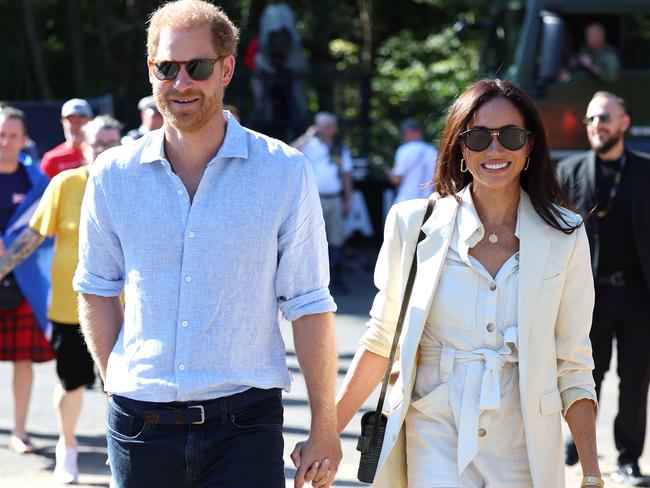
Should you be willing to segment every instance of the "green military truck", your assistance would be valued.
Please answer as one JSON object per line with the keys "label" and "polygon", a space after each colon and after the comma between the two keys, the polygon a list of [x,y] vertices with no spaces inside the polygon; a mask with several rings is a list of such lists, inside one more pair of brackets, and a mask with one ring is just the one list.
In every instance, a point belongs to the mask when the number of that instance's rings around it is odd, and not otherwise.
{"label": "green military truck", "polygon": [[[650,152],[650,0],[528,0],[510,1],[504,0],[495,4],[490,16],[481,23],[487,35],[483,56],[482,74],[510,79],[526,89],[533,97],[541,113],[548,134],[553,157],[560,158],[587,148],[588,143],[582,121],[590,95],[599,90],[607,90],[619,94],[627,101],[632,120],[627,139],[631,147]],[[609,83],[598,79],[590,73],[570,68],[569,61],[583,45],[585,27],[594,21],[600,23],[605,29],[608,44],[614,48],[620,61],[621,71],[616,81]]]}

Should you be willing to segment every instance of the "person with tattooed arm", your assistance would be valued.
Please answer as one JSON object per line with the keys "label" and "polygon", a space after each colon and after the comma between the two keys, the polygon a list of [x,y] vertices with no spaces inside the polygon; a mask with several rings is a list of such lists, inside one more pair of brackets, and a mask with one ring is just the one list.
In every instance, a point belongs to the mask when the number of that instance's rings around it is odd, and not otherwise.
{"label": "person with tattooed arm", "polygon": [[76,482],[78,477],[77,458],[77,447],[74,431],[82,406],[84,387],[95,382],[94,364],[80,331],[77,304],[77,295],[72,288],[72,278],[78,262],[78,232],[82,199],[88,177],[88,167],[100,153],[109,148],[120,144],[120,123],[111,117],[104,115],[94,118],[83,127],[83,140],[81,147],[85,164],[77,168],[66,170],[54,176],[27,226],[0,260],[0,279],[31,255],[47,237],[55,237],[56,245],[51,272],[52,292],[48,315],[53,325],[52,334],[52,347],[57,359],[57,373],[60,381],[55,388],[53,397],[59,432],[59,440],[56,446],[54,476],[56,483],[67,484]]}
{"label": "person with tattooed arm", "polygon": [[[49,284],[49,265],[51,254],[51,242],[45,242],[27,259],[9,274],[3,273],[0,283],[0,361],[12,361],[13,369],[14,423],[9,443],[9,449],[21,454],[33,452],[37,450],[28,437],[25,427],[31,392],[33,375],[32,363],[51,360],[54,356],[42,331],[47,328],[46,307]],[[26,121],[23,111],[6,106],[0,109],[0,257],[12,250],[19,235],[26,225],[48,183],[48,179],[37,168],[21,158],[21,151],[27,140]]]}

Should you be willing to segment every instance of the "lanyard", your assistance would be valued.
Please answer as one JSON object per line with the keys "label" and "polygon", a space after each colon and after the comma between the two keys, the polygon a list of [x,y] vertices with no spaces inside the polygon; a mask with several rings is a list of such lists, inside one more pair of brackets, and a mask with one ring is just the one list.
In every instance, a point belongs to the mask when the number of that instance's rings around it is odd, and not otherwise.
{"label": "lanyard", "polygon": [[624,152],[620,160],[619,168],[616,173],[609,194],[609,198],[608,203],[606,208],[598,211],[596,215],[600,218],[606,217],[611,210],[614,201],[617,194],[619,185],[622,178],[623,171],[626,161],[626,156]]}

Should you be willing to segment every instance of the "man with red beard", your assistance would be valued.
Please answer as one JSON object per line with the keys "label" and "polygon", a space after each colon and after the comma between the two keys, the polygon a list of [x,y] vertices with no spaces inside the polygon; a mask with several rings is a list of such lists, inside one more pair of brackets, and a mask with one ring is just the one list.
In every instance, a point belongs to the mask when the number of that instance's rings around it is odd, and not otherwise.
{"label": "man with red beard", "polygon": [[[650,159],[625,147],[624,135],[631,123],[625,103],[621,98],[608,92],[596,92],[589,103],[584,121],[592,150],[563,160],[558,165],[559,179],[565,185],[571,199],[581,213],[588,216],[585,222],[589,237],[596,288],[596,300],[590,337],[592,343],[595,368],[593,373],[598,393],[605,374],[609,368],[613,339],[616,338],[619,384],[619,409],[614,424],[615,443],[619,452],[617,469],[611,476],[615,482],[632,486],[650,486],[650,479],[640,474],[638,463],[644,445],[648,388],[650,380],[650,355],[647,348],[650,343],[650,197],[646,191],[650,186]],[[571,442],[566,445],[566,464],[575,464],[578,460],[575,445]]]}
{"label": "man with red beard", "polygon": [[[108,452],[114,485],[121,488],[199,486],[284,488],[282,390],[289,390],[290,380],[277,311],[293,324],[295,350],[305,377],[312,417],[312,429],[295,482],[299,488],[307,479],[322,487],[330,486],[341,458],[335,410],[336,351],[332,313],[336,308],[328,289],[327,243],[318,194],[311,167],[302,154],[279,141],[243,128],[223,106],[224,91],[233,76],[238,30],[222,10],[204,0],[179,0],[166,3],[151,16],[147,41],[149,77],[164,125],[132,143],[105,151],[94,164],[85,191],[79,231],[79,263],[72,283],[80,294],[80,319],[85,338],[111,396],[107,428]],[[118,297],[124,289],[124,310]]]}

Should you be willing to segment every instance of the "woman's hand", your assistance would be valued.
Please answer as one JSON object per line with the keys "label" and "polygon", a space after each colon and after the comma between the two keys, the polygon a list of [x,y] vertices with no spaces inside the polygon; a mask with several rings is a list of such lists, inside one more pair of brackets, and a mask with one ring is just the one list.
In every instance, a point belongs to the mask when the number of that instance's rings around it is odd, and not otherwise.
{"label": "woman's hand", "polygon": [[[306,472],[304,476],[305,481],[310,482],[314,488],[318,488],[328,486],[333,480],[330,479],[331,476],[330,463],[329,459],[324,459],[320,463],[317,461],[312,464]],[[297,443],[293,451],[290,456],[296,468],[300,467],[302,451],[306,441],[302,441]]]}

